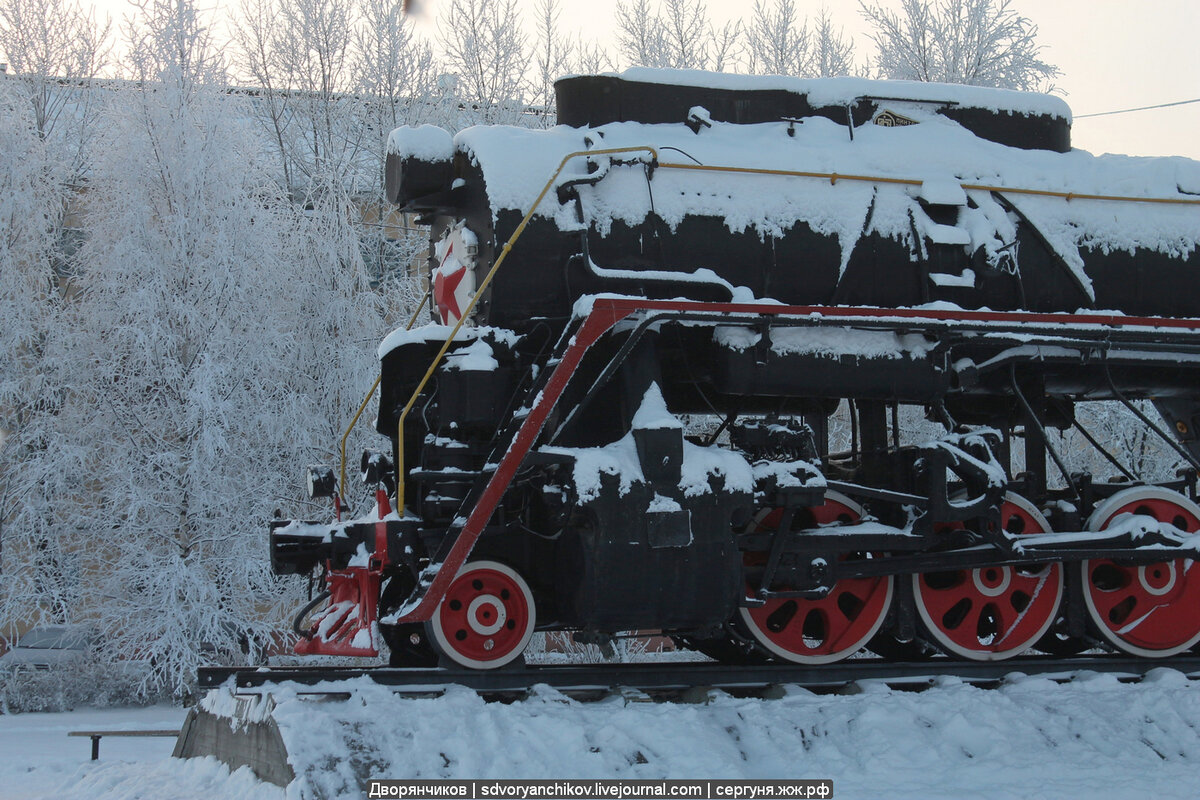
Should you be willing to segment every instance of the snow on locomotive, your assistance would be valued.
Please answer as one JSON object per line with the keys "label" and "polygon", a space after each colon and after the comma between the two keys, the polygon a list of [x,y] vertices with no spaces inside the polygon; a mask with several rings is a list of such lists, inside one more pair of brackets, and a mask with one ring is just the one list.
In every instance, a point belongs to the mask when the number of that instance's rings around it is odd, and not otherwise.
{"label": "snow on locomotive", "polygon": [[[386,640],[394,663],[496,668],[518,660],[535,630],[569,630],[587,642],[652,629],[721,660],[773,659],[806,664],[837,662],[868,647],[889,658],[936,650],[964,659],[999,660],[1033,649],[1067,655],[1098,644],[1145,657],[1168,657],[1200,643],[1200,510],[1195,501],[1200,445],[1200,289],[1194,250],[1200,238],[1200,164],[1189,160],[1097,156],[1069,149],[1070,111],[1057,97],[967,87],[844,79],[800,80],[634,69],[619,75],[565,77],[556,84],[559,126],[545,131],[486,125],[451,134],[425,125],[392,132],[387,171],[388,198],[431,228],[433,323],[393,333],[382,343],[377,430],[391,441],[390,454],[364,455],[362,475],[378,496],[374,514],[326,523],[276,520],[271,553],[277,573],[324,571],[328,589],[297,618],[300,653],[367,655]],[[1106,449],[1120,480],[1069,471],[1051,431],[1074,428],[1100,448],[1073,412],[1085,400],[1125,405],[1188,466],[1172,483],[1151,483]],[[313,494],[347,493],[330,471],[313,471]],[[941,424],[923,439],[909,434],[914,414]],[[1148,399],[1163,421],[1144,415]]]}

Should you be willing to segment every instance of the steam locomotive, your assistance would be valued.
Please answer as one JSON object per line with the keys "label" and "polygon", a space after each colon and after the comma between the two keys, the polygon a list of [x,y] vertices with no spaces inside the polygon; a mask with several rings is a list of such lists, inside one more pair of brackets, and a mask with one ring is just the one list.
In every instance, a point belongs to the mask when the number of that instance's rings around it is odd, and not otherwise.
{"label": "steam locomotive", "polygon": [[[391,333],[380,346],[377,429],[391,446],[363,456],[360,474],[376,498],[370,514],[345,520],[346,472],[310,467],[310,493],[334,497],[335,521],[274,520],[270,547],[277,574],[321,572],[326,589],[297,617],[298,653],[376,655],[385,641],[393,665],[438,663],[486,670],[517,663],[535,631],[570,630],[579,640],[602,643],[627,631],[655,631],[725,662],[835,663],[868,648],[890,659],[940,653],[966,660],[1000,660],[1033,650],[1066,656],[1097,645],[1149,658],[1171,657],[1200,643],[1200,509],[1195,500],[1200,447],[1200,162],[1093,155],[1070,149],[1070,110],[1058,97],[969,87],[842,78],[811,80],[636,69],[559,80],[556,127],[399,128],[389,137],[388,199],[430,228],[431,322]],[[1152,482],[1075,414],[1083,402],[1125,407],[1183,466],[1171,480]],[[1070,469],[1058,434],[1072,429],[1106,458],[1116,478]]]}

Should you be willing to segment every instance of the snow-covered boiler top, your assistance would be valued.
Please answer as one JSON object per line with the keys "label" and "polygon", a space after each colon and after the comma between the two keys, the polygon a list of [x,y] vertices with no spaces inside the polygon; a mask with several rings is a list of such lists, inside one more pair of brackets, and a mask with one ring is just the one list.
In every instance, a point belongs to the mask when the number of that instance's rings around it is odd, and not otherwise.
{"label": "snow-covered boiler top", "polygon": [[756,124],[820,116],[844,125],[851,119],[855,127],[870,122],[883,126],[905,126],[915,121],[888,108],[889,104],[918,105],[958,123],[981,138],[1020,148],[1070,151],[1071,110],[1063,100],[1050,95],[958,85],[872,80],[849,77],[805,79],[776,76],[749,76],[698,71],[633,68],[619,75],[611,74],[567,77],[555,82],[558,123],[574,127],[595,127],[613,122],[678,123],[693,107],[703,107],[711,120],[739,124]]}
{"label": "snow-covered boiler top", "polygon": [[[579,295],[601,292],[714,300],[760,298],[795,304],[906,306],[939,303],[964,307],[1045,311],[1112,310],[1141,315],[1200,316],[1200,285],[1190,261],[1200,234],[1200,163],[1185,159],[1095,155],[1070,148],[1070,110],[1060,98],[1039,94],[949,85],[842,78],[807,80],[632,68],[620,74],[567,77],[555,84],[560,125],[546,130],[480,125],[452,135],[434,128],[398,128],[389,140],[388,197],[431,223],[434,240],[474,235],[475,286],[527,212],[531,221],[476,310],[476,322],[521,328],[530,318],[565,317]],[[569,159],[534,206],[567,155],[594,153]]]}

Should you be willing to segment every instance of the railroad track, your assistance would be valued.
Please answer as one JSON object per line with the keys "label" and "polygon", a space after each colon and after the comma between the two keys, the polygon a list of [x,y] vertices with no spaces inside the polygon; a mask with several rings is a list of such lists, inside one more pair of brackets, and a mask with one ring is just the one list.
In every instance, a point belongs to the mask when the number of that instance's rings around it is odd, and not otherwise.
{"label": "railroad track", "polygon": [[1115,654],[1068,658],[1040,656],[1019,657],[997,662],[970,662],[939,658],[913,662],[895,662],[872,658],[851,659],[835,665],[805,666],[784,664],[734,665],[704,662],[677,662],[606,665],[535,665],[491,671],[433,668],[281,667],[257,668],[206,667],[199,670],[200,689],[218,688],[230,682],[235,693],[259,694],[271,685],[286,682],[304,685],[307,693],[331,695],[346,694],[335,683],[365,677],[400,694],[423,696],[440,693],[450,686],[463,686],[491,699],[519,698],[537,685],[546,685],[575,697],[604,696],[618,690],[644,693],[649,696],[676,697],[690,690],[719,689],[738,694],[761,695],[778,686],[793,685],[816,690],[834,690],[859,681],[875,681],[911,689],[931,686],[938,678],[953,677],[974,685],[991,686],[1022,673],[1064,682],[1086,672],[1113,674],[1122,681],[1135,681],[1154,669],[1169,668],[1200,679],[1200,655],[1184,655],[1168,659],[1154,660]]}

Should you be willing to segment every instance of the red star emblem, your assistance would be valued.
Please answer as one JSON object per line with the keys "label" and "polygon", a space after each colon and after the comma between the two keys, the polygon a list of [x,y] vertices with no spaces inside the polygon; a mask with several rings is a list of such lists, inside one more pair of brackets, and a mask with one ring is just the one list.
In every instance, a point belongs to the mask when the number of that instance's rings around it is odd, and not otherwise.
{"label": "red star emblem", "polygon": [[440,316],[444,324],[448,324],[453,320],[461,319],[462,313],[455,295],[458,287],[466,275],[468,270],[465,266],[461,266],[450,273],[436,272],[434,278],[434,299]]}

